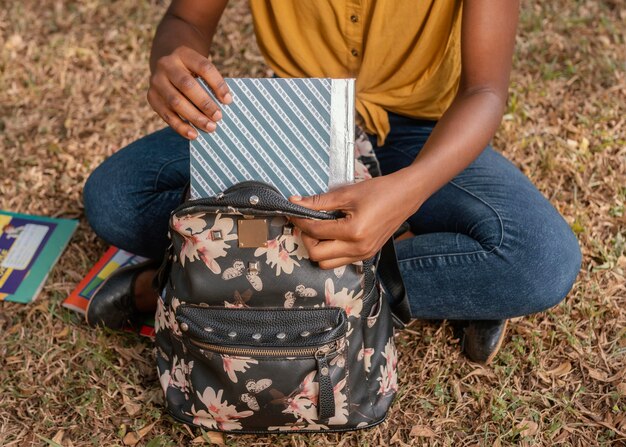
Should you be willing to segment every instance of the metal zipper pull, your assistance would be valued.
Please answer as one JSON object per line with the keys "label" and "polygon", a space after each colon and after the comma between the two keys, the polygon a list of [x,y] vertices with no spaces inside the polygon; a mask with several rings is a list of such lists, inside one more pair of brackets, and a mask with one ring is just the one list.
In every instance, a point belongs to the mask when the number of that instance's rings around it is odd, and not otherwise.
{"label": "metal zipper pull", "polygon": [[319,389],[318,403],[319,419],[322,420],[329,419],[335,415],[335,404],[333,386],[330,375],[330,369],[328,363],[328,354],[332,347],[331,345],[326,345],[318,349],[315,355],[317,365]]}

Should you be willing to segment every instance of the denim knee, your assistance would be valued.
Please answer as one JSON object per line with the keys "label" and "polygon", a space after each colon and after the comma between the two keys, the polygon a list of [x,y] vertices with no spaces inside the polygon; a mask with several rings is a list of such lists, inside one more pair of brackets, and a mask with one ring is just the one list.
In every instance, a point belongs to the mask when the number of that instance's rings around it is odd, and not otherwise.
{"label": "denim knee", "polygon": [[110,177],[107,182],[107,179],[111,173],[101,165],[91,173],[86,182],[83,189],[83,199],[85,215],[90,226],[98,236],[110,244],[117,245],[114,228],[120,223],[115,220],[110,212],[111,206],[109,198],[111,193],[110,188],[115,184]]}
{"label": "denim knee", "polygon": [[[90,175],[83,189],[84,210],[88,221],[95,233],[109,244],[142,256],[154,259],[161,259],[169,243],[167,236],[169,214],[181,201],[184,185],[172,185],[171,189],[155,190],[157,172],[163,172],[163,166],[174,166],[171,162],[158,160],[150,165],[146,162],[142,165],[126,153],[118,152],[103,163]],[[170,176],[175,177],[176,173]]]}
{"label": "denim knee", "polygon": [[546,310],[560,303],[567,295],[572,287],[580,269],[582,258],[580,249],[577,239],[569,227],[559,216],[561,222],[548,228],[535,228],[536,231],[529,230],[524,246],[517,248],[512,256],[509,263],[515,276],[512,282],[515,283],[514,292],[519,301],[513,302],[510,310],[514,316],[526,315]]}

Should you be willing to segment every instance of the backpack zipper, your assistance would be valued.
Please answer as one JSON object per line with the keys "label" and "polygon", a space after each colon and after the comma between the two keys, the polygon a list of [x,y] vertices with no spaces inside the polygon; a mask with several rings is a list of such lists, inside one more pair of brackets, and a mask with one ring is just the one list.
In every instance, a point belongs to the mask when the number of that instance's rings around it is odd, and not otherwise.
{"label": "backpack zipper", "polygon": [[256,356],[279,357],[312,357],[317,358],[318,355],[328,355],[336,350],[338,344],[337,340],[319,347],[295,348],[242,348],[230,347],[206,343],[190,338],[189,341],[196,346],[208,350],[222,354],[240,356]]}

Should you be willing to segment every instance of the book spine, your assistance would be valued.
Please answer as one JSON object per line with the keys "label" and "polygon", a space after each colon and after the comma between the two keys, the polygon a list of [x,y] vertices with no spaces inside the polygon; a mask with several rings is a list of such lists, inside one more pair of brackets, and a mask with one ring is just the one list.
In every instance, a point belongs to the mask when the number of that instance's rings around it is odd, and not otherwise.
{"label": "book spine", "polygon": [[343,184],[353,183],[354,179],[354,132],[355,88],[354,79],[331,79],[331,118],[330,141],[330,177],[329,188],[337,187]]}

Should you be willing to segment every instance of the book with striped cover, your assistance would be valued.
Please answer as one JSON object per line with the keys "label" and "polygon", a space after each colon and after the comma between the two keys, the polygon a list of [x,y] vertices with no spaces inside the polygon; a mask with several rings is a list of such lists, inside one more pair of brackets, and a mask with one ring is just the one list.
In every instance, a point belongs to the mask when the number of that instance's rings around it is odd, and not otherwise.
{"label": "book with striped cover", "polygon": [[[208,133],[196,128],[199,136],[190,142],[191,164],[191,195],[193,199],[214,196],[235,184],[247,180],[259,180],[273,185],[286,197],[293,195],[308,195],[326,192],[331,187],[353,182],[354,172],[354,79],[297,78],[293,79],[273,78],[254,79],[249,78],[226,78],[234,101],[229,105],[221,105],[223,119],[218,123],[216,132]],[[215,100],[211,90],[200,79],[200,83]]]}

